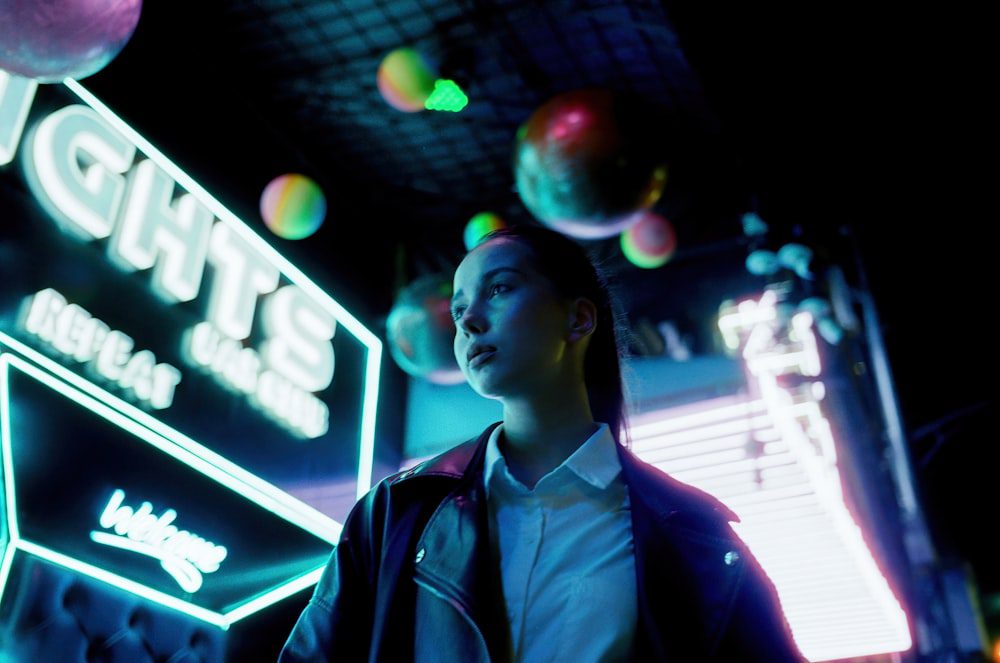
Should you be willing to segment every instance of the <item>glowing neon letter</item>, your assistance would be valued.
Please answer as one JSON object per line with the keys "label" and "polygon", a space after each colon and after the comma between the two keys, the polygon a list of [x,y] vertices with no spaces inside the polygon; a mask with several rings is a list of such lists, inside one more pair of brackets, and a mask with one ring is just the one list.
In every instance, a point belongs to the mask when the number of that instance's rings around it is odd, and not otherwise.
{"label": "glowing neon letter", "polygon": [[208,308],[208,318],[219,331],[233,340],[242,340],[250,335],[258,295],[272,292],[277,286],[280,272],[257,250],[223,223],[217,223],[212,230],[208,260],[216,267]]}
{"label": "glowing neon letter", "polygon": [[153,290],[169,301],[190,301],[198,295],[203,275],[213,214],[191,194],[187,193],[174,202],[174,181],[150,160],[144,160],[137,165],[130,174],[129,194],[122,217],[115,230],[108,248],[109,254],[116,263],[128,270],[145,270],[157,265],[153,275]]}
{"label": "glowing neon letter", "polygon": [[106,238],[110,235],[124,195],[126,179],[120,174],[127,171],[134,158],[136,147],[117,132],[95,111],[82,105],[71,105],[54,112],[40,122],[29,137],[25,163],[27,181],[36,198],[66,230],[86,240]]}
{"label": "glowing neon letter", "polygon": [[91,362],[94,369],[104,377],[133,392],[139,399],[148,402],[154,409],[165,409],[171,405],[176,387],[181,379],[181,372],[170,364],[156,362],[155,355],[147,349],[132,353],[133,341],[127,334],[111,329],[80,306],[70,303],[57,291],[47,287],[27,300],[23,324],[24,330],[47,342],[58,351],[81,362]]}
{"label": "glowing neon letter", "polygon": [[58,292],[51,288],[46,288],[33,296],[30,300],[24,322],[24,327],[27,332],[38,336],[42,339],[51,343],[56,335],[57,318],[59,314],[67,304],[66,299]]}
{"label": "glowing neon letter", "polygon": [[0,69],[0,166],[10,163],[14,158],[33,98],[38,85],[35,80],[11,75]]}
{"label": "glowing neon letter", "polygon": [[336,321],[330,314],[321,308],[297,286],[289,285],[280,289],[266,299],[262,305],[263,325],[269,339],[261,345],[261,354],[266,365],[287,378],[300,388],[312,392],[318,392],[329,386],[334,375],[335,357],[331,342],[336,328]]}

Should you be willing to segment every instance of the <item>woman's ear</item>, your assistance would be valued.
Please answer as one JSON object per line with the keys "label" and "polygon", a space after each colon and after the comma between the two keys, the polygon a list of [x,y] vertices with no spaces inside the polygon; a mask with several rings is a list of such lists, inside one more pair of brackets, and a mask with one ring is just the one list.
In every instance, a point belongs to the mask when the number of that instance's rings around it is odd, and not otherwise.
{"label": "woman's ear", "polygon": [[575,342],[591,334],[596,329],[597,321],[597,312],[596,307],[592,301],[584,297],[578,297],[573,301],[569,321],[568,329],[569,333],[568,340]]}

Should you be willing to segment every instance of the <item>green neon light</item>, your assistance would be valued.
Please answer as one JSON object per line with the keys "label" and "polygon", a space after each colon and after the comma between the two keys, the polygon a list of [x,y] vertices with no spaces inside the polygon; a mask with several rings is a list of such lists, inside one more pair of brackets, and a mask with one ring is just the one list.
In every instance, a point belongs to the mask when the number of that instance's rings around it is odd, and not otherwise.
{"label": "green neon light", "polygon": [[460,87],[454,81],[447,79],[438,79],[435,83],[434,89],[425,102],[425,108],[429,110],[439,111],[458,112],[465,108],[468,103],[468,98]]}
{"label": "green neon light", "polygon": [[[6,441],[10,439],[10,415],[8,385],[8,371],[7,364],[3,361],[4,355],[0,353],[0,460],[2,460],[6,518],[9,539],[12,543],[20,537],[16,517],[16,500],[13,481],[13,466],[10,454],[6,452]],[[2,593],[2,586],[0,586],[0,593]]]}
{"label": "green neon light", "polygon": [[[248,500],[324,539],[329,540],[302,523],[287,517],[283,505],[275,503],[254,486],[241,481],[166,438],[132,420],[96,399],[66,384],[56,377],[8,352],[0,354],[0,454],[3,464],[9,538],[0,563],[0,599],[4,593],[15,551],[21,550],[66,568],[89,576],[225,629],[232,623],[249,615],[317,582],[322,572],[321,566],[266,592],[226,613],[219,613],[193,604],[21,538],[17,529],[15,491],[10,424],[10,398],[9,371],[12,366],[89,410],[124,429],[168,455],[224,485]],[[91,385],[92,390],[107,397],[112,396]],[[72,376],[68,371],[50,362],[61,373]],[[4,344],[9,344],[8,338],[0,338]]]}
{"label": "green neon light", "polygon": [[[9,363],[52,389],[129,432],[168,455],[222,484],[276,515],[297,525],[309,532],[332,543],[325,535],[331,535],[333,531],[315,531],[313,522],[298,522],[297,514],[275,500],[272,495],[266,494],[225,472],[206,460],[116,411],[99,400],[71,388],[61,381],[8,353],[0,356],[0,370]],[[13,484],[14,477],[10,476],[7,484]],[[280,492],[276,487],[271,486],[272,490]],[[1,375],[6,379],[6,369]],[[332,523],[337,522],[327,518]]]}
{"label": "green neon light", "polygon": [[280,588],[268,594],[253,599],[225,613],[226,618],[232,623],[252,614],[267,606],[314,585],[318,582],[323,572],[325,564],[287,583]]}
{"label": "green neon light", "polygon": [[88,576],[120,588],[151,601],[182,612],[227,630],[231,622],[222,614],[203,608],[169,595],[100,568],[80,561],[24,539],[19,539],[16,548],[62,567]]}
{"label": "green neon light", "polygon": [[65,79],[64,85],[92,108],[173,178],[175,182],[191,193],[219,219],[254,247],[291,281],[312,297],[367,347],[367,364],[363,399],[357,498],[363,496],[371,486],[375,428],[382,348],[382,341],[303,273],[188,175],[114,113],[94,95],[75,80]]}
{"label": "green neon light", "polygon": [[[297,499],[161,422],[145,412],[107,392],[6,334],[0,331],[0,347],[6,346],[18,352],[60,379],[120,412],[171,442],[181,449],[213,466],[218,473],[228,475],[239,482],[252,486],[265,497],[258,504],[334,545],[339,538],[342,524]],[[1,355],[0,360],[0,371],[3,366],[2,359],[11,355]],[[4,407],[6,398],[0,405]]]}
{"label": "green neon light", "polygon": [[14,553],[16,552],[15,541],[11,540],[5,547],[2,559],[0,559],[0,600],[2,600],[4,590],[13,561]]}

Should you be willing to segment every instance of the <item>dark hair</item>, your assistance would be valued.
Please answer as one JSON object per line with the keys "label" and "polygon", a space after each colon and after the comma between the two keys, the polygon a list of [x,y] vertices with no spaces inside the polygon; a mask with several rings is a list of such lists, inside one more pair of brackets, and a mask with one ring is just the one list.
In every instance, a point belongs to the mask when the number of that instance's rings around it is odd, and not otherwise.
{"label": "dark hair", "polygon": [[597,309],[597,325],[590,341],[584,361],[584,378],[592,412],[596,420],[608,423],[615,441],[630,446],[630,437],[628,433],[626,395],[622,374],[621,357],[625,355],[627,346],[620,341],[624,331],[615,312],[615,302],[611,295],[607,279],[596,266],[580,244],[558,232],[541,226],[517,225],[493,231],[484,236],[477,246],[496,238],[509,238],[527,247],[537,271],[548,279],[560,296],[570,298],[582,296],[593,302]]}

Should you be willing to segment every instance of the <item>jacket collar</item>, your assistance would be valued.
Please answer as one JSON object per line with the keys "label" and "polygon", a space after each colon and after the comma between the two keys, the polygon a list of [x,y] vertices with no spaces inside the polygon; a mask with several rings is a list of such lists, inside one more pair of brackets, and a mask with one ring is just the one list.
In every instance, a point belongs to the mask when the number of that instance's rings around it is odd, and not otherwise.
{"label": "jacket collar", "polygon": [[[622,446],[616,444],[632,506],[640,619],[636,645],[644,660],[690,660],[703,657],[713,651],[729,617],[729,610],[743,574],[743,565],[732,565],[732,533],[724,521],[738,521],[738,516],[713,497],[672,478],[642,461]],[[394,477],[391,482],[409,481],[421,476],[456,479],[456,486],[429,519],[417,545],[424,551],[415,571],[442,591],[472,620],[483,634],[493,659],[504,660],[508,645],[499,626],[505,617],[499,602],[485,597],[502,596],[496,554],[484,533],[489,527],[482,475],[487,440],[500,421],[483,430],[480,436]]]}
{"label": "jacket collar", "polygon": [[[630,488],[630,497],[644,501],[647,507],[661,519],[666,519],[677,515],[714,516],[728,521],[739,522],[739,517],[721,502],[708,494],[673,478],[642,461],[632,452],[621,445],[616,444],[625,482]],[[471,475],[479,474],[483,466],[488,441],[493,431],[503,422],[493,422],[479,436],[416,466],[398,476],[395,481],[405,480],[415,476],[443,476],[458,479],[465,478],[471,480]]]}
{"label": "jacket collar", "polygon": [[477,438],[473,438],[435,457],[423,462],[400,474],[390,481],[391,485],[415,476],[440,476],[458,479],[477,473],[482,466],[485,454],[486,444],[492,431],[503,422],[495,422],[487,427]]}

